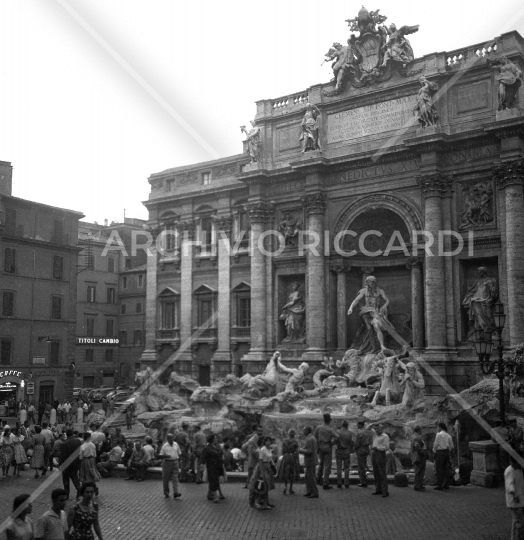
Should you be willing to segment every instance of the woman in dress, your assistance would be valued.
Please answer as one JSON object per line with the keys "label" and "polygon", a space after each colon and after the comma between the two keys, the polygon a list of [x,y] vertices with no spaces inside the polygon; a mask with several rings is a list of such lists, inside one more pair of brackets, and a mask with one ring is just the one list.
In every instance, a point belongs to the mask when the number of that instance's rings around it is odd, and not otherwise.
{"label": "woman in dress", "polygon": [[98,492],[95,482],[87,482],[82,485],[79,492],[83,499],[70,508],[67,519],[70,530],[69,540],[94,540],[93,528],[99,540],[103,540],[103,538],[99,522],[98,513],[98,504],[92,500]]}
{"label": "woman in dress", "polygon": [[202,451],[200,463],[201,465],[206,467],[208,479],[208,500],[213,500],[216,504],[221,499],[225,498],[221,491],[220,482],[220,478],[224,473],[223,452],[216,440],[216,434],[210,434],[207,439],[207,444]]}
{"label": "woman in dress", "polygon": [[55,407],[52,407],[50,411],[50,418],[49,422],[50,426],[55,426],[57,422],[57,409],[56,411]]}
{"label": "woman in dress", "polygon": [[25,401],[23,401],[20,408],[20,422],[23,426],[24,423],[27,419],[27,406]]}
{"label": "woman in dress", "polygon": [[94,443],[90,441],[91,435],[89,432],[83,434],[84,442],[80,447],[79,458],[81,461],[79,476],[80,483],[83,484],[87,482],[98,482],[101,477],[98,471],[95,463],[96,453],[96,447]]}
{"label": "woman in dress", "polygon": [[35,425],[34,428],[35,433],[32,435],[33,449],[32,447],[33,453],[31,461],[31,468],[35,470],[35,478],[39,478],[39,470],[46,471],[48,470],[44,463],[44,438],[41,433],[42,429],[40,425]]}
{"label": "woman in dress", "polygon": [[283,494],[287,493],[288,482],[289,484],[289,493],[294,495],[293,484],[298,477],[299,466],[298,455],[298,443],[295,438],[296,434],[295,430],[290,429],[288,433],[288,438],[283,441],[282,452],[283,454],[281,468],[282,466],[282,477],[284,484]]}
{"label": "woman in dress", "polygon": [[24,434],[23,436],[21,428],[16,428],[13,439],[14,447],[14,470],[13,474],[20,477],[20,472],[24,464],[27,463],[27,457],[22,443],[25,439]]}
{"label": "woman in dress", "polygon": [[4,432],[0,440],[0,461],[2,465],[3,476],[6,477],[8,476],[10,466],[14,456],[14,436],[11,432],[10,428],[5,428]]}
{"label": "woman in dress", "polygon": [[16,497],[13,502],[13,513],[6,528],[6,540],[34,540],[33,527],[31,519],[28,517],[32,510],[32,504],[25,502],[30,498],[30,494],[21,494]]}
{"label": "woman in dress", "polygon": [[273,440],[269,437],[265,437],[262,445],[258,452],[259,460],[254,470],[249,484],[250,492],[254,492],[255,496],[254,506],[258,509],[271,509],[275,507],[268,502],[269,491],[275,489],[275,485],[272,470],[272,464],[274,468],[273,455],[270,449]]}

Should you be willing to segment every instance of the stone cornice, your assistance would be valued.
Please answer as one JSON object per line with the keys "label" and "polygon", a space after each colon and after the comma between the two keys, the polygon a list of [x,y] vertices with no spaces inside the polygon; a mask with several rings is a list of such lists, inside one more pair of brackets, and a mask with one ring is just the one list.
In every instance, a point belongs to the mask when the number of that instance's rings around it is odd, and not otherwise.
{"label": "stone cornice", "polygon": [[508,186],[517,184],[521,186],[524,182],[524,159],[519,159],[517,160],[509,161],[496,164],[493,169],[493,177],[497,183],[498,189],[503,189]]}
{"label": "stone cornice", "polygon": [[308,194],[303,198],[301,200],[306,211],[308,215],[317,213],[324,214],[326,207],[326,195],[322,192],[317,192]]}
{"label": "stone cornice", "polygon": [[421,189],[423,196],[427,198],[430,197],[439,197],[450,196],[453,190],[453,185],[451,177],[445,177],[439,172],[432,174],[418,177],[417,181]]}

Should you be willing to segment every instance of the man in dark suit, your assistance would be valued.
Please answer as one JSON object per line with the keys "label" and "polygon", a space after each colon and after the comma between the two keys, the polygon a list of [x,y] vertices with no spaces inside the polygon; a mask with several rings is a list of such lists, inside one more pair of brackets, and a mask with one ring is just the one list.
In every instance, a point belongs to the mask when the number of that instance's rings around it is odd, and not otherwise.
{"label": "man in dark suit", "polygon": [[78,456],[80,447],[82,443],[78,437],[74,437],[74,434],[72,430],[67,430],[66,433],[67,439],[60,445],[60,462],[62,473],[63,485],[69,499],[70,487],[70,479],[77,490],[76,499],[80,496],[79,492],[80,488],[79,476],[80,460]]}
{"label": "man in dark suit", "polygon": [[411,441],[411,457],[414,468],[415,475],[414,482],[414,489],[417,491],[425,491],[424,481],[427,457],[427,452],[426,447],[421,435],[421,426],[415,426],[413,430],[414,432]]}
{"label": "man in dark suit", "polygon": [[318,498],[319,494],[315,477],[315,471],[318,461],[318,446],[316,438],[312,433],[312,428],[308,426],[304,428],[303,432],[306,438],[305,444],[304,448],[299,449],[299,453],[304,454],[305,458],[305,474],[306,492],[305,497],[310,498]]}

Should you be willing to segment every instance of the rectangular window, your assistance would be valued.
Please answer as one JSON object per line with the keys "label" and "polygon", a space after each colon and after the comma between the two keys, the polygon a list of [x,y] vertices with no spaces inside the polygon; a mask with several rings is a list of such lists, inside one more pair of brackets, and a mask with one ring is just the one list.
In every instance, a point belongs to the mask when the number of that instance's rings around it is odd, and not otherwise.
{"label": "rectangular window", "polygon": [[108,257],[107,262],[107,271],[110,273],[114,273],[115,271],[115,258],[113,257]]}
{"label": "rectangular window", "polygon": [[138,302],[140,303],[136,303],[136,312],[137,314],[142,313],[142,303]]}
{"label": "rectangular window", "polygon": [[92,363],[94,359],[94,350],[92,349],[86,349],[85,352],[85,362],[90,363]]}
{"label": "rectangular window", "polygon": [[176,249],[178,235],[176,227],[172,224],[167,224],[164,229],[164,237],[163,241],[166,251],[172,251]]}
{"label": "rectangular window", "polygon": [[239,298],[238,307],[238,327],[251,327],[251,298]]}
{"label": "rectangular window", "polygon": [[59,365],[60,363],[60,342],[58,341],[52,341],[50,344],[50,365]]}
{"label": "rectangular window", "polygon": [[122,287],[123,289],[127,289],[127,276],[124,276],[122,279]]}
{"label": "rectangular window", "polygon": [[52,296],[51,299],[51,319],[61,319],[62,317],[62,297],[56,296]]}
{"label": "rectangular window", "polygon": [[198,319],[198,323],[199,327],[206,326],[210,325],[211,321],[210,321],[212,314],[212,305],[213,303],[211,299],[203,299],[199,301]]}
{"label": "rectangular window", "polygon": [[126,345],[127,343],[127,331],[120,331],[119,337],[120,343],[120,345]]}
{"label": "rectangular window", "polygon": [[64,241],[64,221],[60,219],[55,219],[54,221],[53,234],[53,242],[58,243],[63,243]]}
{"label": "rectangular window", "polygon": [[5,234],[12,235],[16,235],[16,228],[17,214],[16,209],[12,208],[6,208]]}
{"label": "rectangular window", "polygon": [[89,337],[93,337],[95,333],[95,319],[93,318],[87,318],[86,321],[86,336]]}
{"label": "rectangular window", "polygon": [[10,365],[12,356],[12,339],[0,339],[0,365]]}
{"label": "rectangular window", "polygon": [[212,234],[213,222],[212,218],[204,218],[201,222],[201,236],[202,248],[206,248],[212,245]]}
{"label": "rectangular window", "polygon": [[15,295],[14,291],[2,291],[2,316],[6,317],[10,317],[14,316],[14,307]]}
{"label": "rectangular window", "polygon": [[142,331],[140,330],[135,330],[134,333],[134,345],[137,346],[142,345]]}
{"label": "rectangular window", "polygon": [[132,259],[129,258],[125,260],[125,270],[133,268],[132,267]]}
{"label": "rectangular window", "polygon": [[137,364],[136,362],[134,366],[135,370],[136,371],[140,371],[141,367],[140,362],[137,362]]}
{"label": "rectangular window", "polygon": [[127,306],[126,304],[122,304],[121,307],[121,314],[124,315],[125,315],[127,310]]}
{"label": "rectangular window", "polygon": [[63,261],[64,261],[63,257],[54,255],[53,260],[53,278],[56,279],[63,279]]}
{"label": "rectangular window", "polygon": [[177,317],[176,302],[163,302],[162,305],[162,329],[172,329],[177,327]]}
{"label": "rectangular window", "polygon": [[115,302],[116,294],[115,288],[113,287],[108,287],[107,290],[107,303],[112,304],[116,303]]}
{"label": "rectangular window", "polygon": [[211,181],[211,176],[210,172],[206,172],[202,173],[202,181],[203,185],[210,185]]}
{"label": "rectangular window", "polygon": [[106,322],[106,337],[114,337],[114,323],[115,321],[111,319],[107,319]]}
{"label": "rectangular window", "polygon": [[105,361],[108,362],[113,362],[114,358],[114,350],[112,349],[106,349],[105,352]]}
{"label": "rectangular window", "polygon": [[145,277],[141,274],[139,274],[138,277],[138,287],[143,287],[143,277]]}
{"label": "rectangular window", "polygon": [[240,241],[239,248],[241,249],[245,249],[249,248],[249,243],[250,231],[247,212],[239,212],[238,226],[239,226],[237,239]]}
{"label": "rectangular window", "polygon": [[16,250],[12,248],[5,248],[4,253],[4,272],[9,273],[15,273]]}
{"label": "rectangular window", "polygon": [[87,296],[86,301],[89,303],[95,303],[96,301],[96,286],[92,285],[88,285],[87,288]]}

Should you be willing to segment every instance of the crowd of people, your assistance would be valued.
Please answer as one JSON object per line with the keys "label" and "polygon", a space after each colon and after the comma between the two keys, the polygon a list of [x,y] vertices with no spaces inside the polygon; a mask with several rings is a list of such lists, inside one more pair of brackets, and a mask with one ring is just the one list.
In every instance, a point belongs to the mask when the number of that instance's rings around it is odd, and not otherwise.
{"label": "crowd of people", "polygon": [[[334,489],[329,480],[334,456],[336,464],[336,486],[341,489],[350,487],[350,472],[352,459],[358,470],[360,488],[368,487],[369,468],[373,470],[375,489],[371,494],[388,497],[388,476],[394,463],[392,443],[380,424],[369,427],[359,421],[356,433],[350,430],[347,420],[333,429],[330,415],[325,413],[323,424],[315,428],[307,426],[302,430],[303,438],[299,440],[296,430],[290,429],[281,445],[272,437],[264,433],[260,425],[252,425],[252,433],[241,442],[237,437],[203,433],[201,426],[182,423],[179,430],[155,441],[148,435],[142,441],[128,440],[120,428],[102,431],[99,425],[92,425],[82,434],[66,422],[59,428],[44,423],[31,426],[28,420],[16,423],[13,435],[9,426],[3,425],[0,453],[4,474],[8,474],[10,464],[17,463],[14,475],[20,475],[28,463],[37,478],[56,467],[61,471],[63,489],[53,491],[52,509],[38,520],[32,529],[33,536],[27,535],[31,506],[29,497],[15,499],[9,539],[60,538],[46,535],[45,530],[57,529],[59,522],[64,531],[75,531],[74,539],[94,538],[93,531],[102,539],[98,519],[98,507],[95,502],[98,482],[103,478],[111,476],[118,465],[123,465],[127,472],[126,480],[140,482],[145,479],[149,467],[161,467],[163,495],[167,498],[181,499],[180,484],[186,482],[207,483],[207,499],[217,504],[225,498],[222,487],[230,471],[247,471],[246,487],[250,506],[259,510],[269,510],[275,507],[270,500],[270,492],[275,489],[276,480],[283,483],[283,495],[294,495],[301,473],[305,481],[305,498],[319,498],[319,485],[325,490]],[[450,481],[453,441],[444,424],[440,424],[432,449],[435,465],[437,490],[448,490]],[[415,474],[414,490],[423,492],[428,452],[420,427],[414,426],[411,444],[411,456]],[[75,489],[74,503],[65,518],[61,513],[71,493],[71,483]]]}

